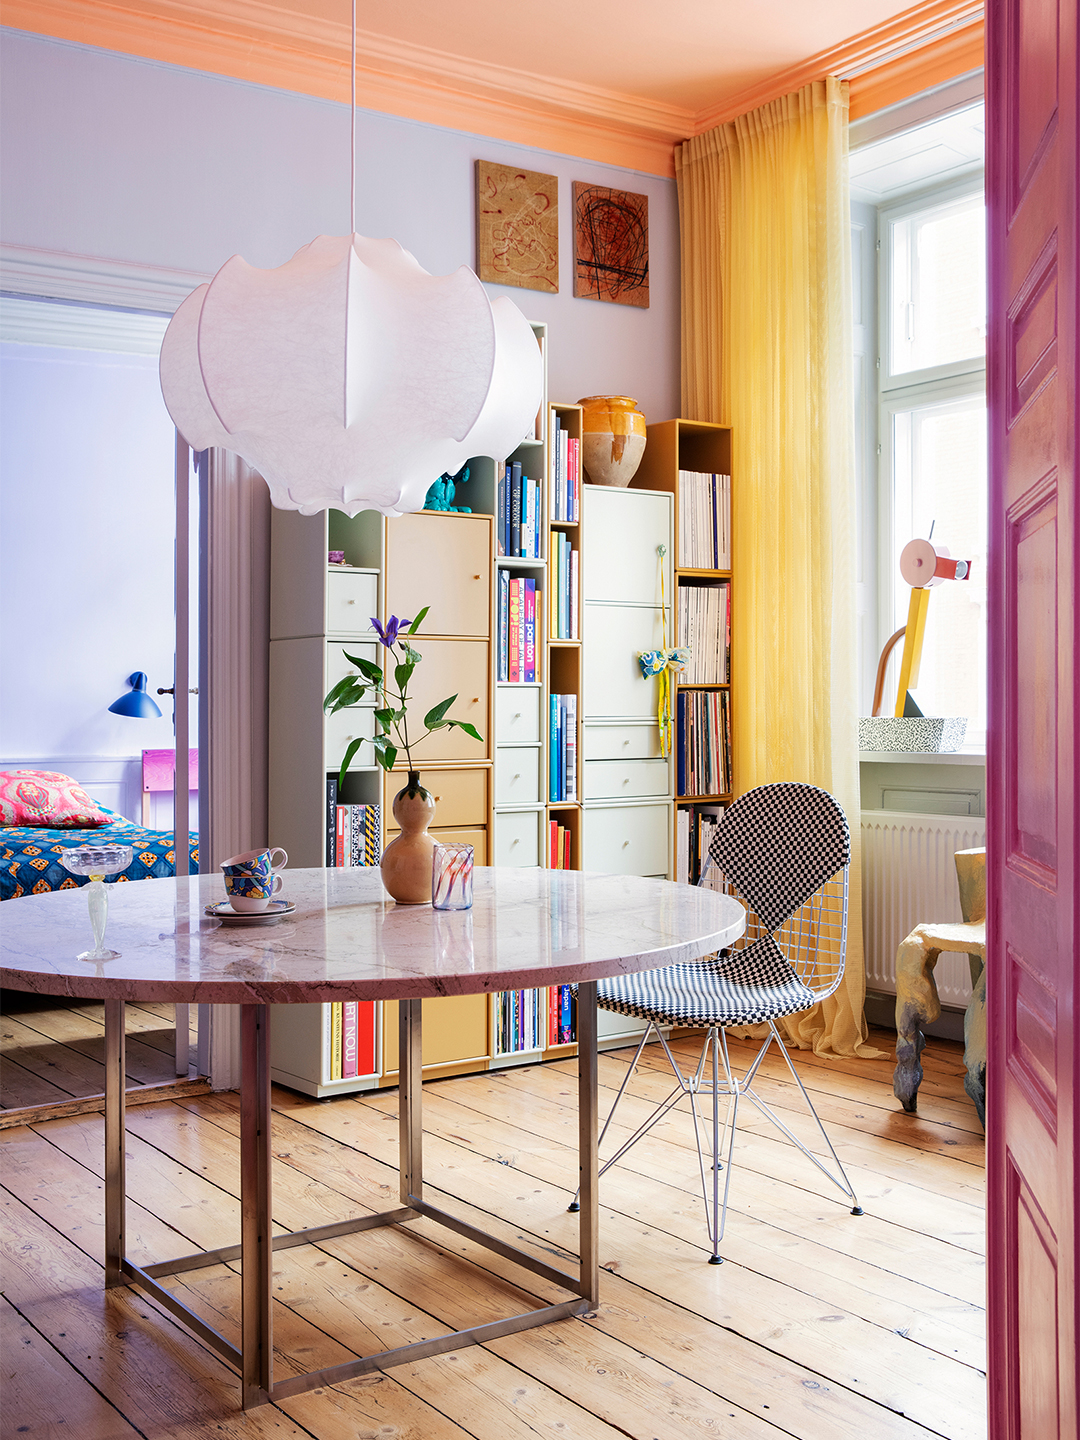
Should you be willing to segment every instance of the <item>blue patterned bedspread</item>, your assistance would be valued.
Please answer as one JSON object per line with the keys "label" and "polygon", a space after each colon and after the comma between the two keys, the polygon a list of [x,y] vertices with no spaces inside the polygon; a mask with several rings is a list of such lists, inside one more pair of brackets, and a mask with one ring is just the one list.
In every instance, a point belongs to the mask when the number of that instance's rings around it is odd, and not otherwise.
{"label": "blue patterned bedspread", "polygon": [[[108,825],[89,830],[28,827],[0,827],[0,902],[27,894],[39,894],[86,884],[89,878],[70,874],[60,862],[63,850],[88,843],[121,843],[133,846],[133,863],[115,879],[122,881],[169,877],[175,874],[174,835],[172,831],[146,829],[111,811],[105,811],[115,819]],[[190,838],[191,869],[196,871],[198,862],[198,836],[192,831]]]}

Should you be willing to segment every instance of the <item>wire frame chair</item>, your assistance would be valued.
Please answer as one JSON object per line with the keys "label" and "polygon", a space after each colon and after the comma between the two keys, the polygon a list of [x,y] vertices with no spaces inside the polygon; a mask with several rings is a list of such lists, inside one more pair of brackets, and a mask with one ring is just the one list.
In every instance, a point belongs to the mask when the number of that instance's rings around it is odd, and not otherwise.
{"label": "wire frame chair", "polygon": [[[746,931],[730,949],[691,963],[599,983],[599,1006],[647,1020],[647,1026],[599,1137],[601,1146],[647,1042],[660,1042],[677,1082],[673,1090],[600,1168],[601,1176],[686,1097],[690,1104],[711,1253],[708,1263],[723,1263],[719,1251],[726,1223],[739,1102],[750,1101],[849,1199],[853,1215],[864,1213],[777,1028],[776,1020],[808,1009],[836,991],[843,977],[847,940],[850,835],[844,811],[828,792],[809,785],[783,783],[750,790],[725,813],[710,842],[708,862],[699,883],[735,896],[747,909]],[[774,1040],[821,1135],[833,1166],[812,1152],[753,1086]],[[764,1022],[770,1031],[743,1075],[732,1069],[726,1030]],[[660,1026],[695,1026],[706,1030],[700,1055],[692,1072],[681,1069]],[[724,1121],[720,1119],[723,1099],[728,1100]]]}

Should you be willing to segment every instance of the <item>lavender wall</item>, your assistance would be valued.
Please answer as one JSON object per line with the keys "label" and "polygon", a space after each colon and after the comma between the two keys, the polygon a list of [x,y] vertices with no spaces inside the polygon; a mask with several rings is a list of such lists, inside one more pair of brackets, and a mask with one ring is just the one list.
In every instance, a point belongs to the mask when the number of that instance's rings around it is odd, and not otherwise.
{"label": "lavender wall", "polygon": [[[233,252],[260,266],[277,266],[318,233],[348,233],[348,111],[339,104],[8,30],[3,45],[3,241],[10,243],[212,274]],[[555,296],[507,288],[528,317],[549,322],[551,395],[566,402],[594,392],[633,394],[651,420],[679,413],[677,200],[673,181],[365,111],[358,124],[358,229],[365,234],[394,236],[433,274],[474,262],[474,167],[479,157],[559,175],[561,291]],[[647,310],[572,297],[571,183],[574,179],[647,193],[650,205],[651,307]]]}
{"label": "lavender wall", "polygon": [[162,698],[163,719],[138,720],[109,713],[106,707],[126,690],[126,676],[138,669],[148,672],[151,690],[173,684],[173,429],[159,394],[155,358],[7,343],[0,347],[0,610],[4,617],[0,665],[0,753],[6,758],[135,756],[142,748],[172,748],[171,702]]}

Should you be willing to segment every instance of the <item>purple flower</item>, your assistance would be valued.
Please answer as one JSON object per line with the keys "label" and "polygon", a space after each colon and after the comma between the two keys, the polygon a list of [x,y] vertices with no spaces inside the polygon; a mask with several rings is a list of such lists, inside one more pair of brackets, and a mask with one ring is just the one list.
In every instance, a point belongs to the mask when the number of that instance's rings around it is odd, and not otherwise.
{"label": "purple flower", "polygon": [[376,617],[371,617],[371,622],[382,644],[388,648],[394,645],[401,630],[410,625],[411,621],[407,619],[400,619],[395,616],[391,616],[386,625],[385,630]]}

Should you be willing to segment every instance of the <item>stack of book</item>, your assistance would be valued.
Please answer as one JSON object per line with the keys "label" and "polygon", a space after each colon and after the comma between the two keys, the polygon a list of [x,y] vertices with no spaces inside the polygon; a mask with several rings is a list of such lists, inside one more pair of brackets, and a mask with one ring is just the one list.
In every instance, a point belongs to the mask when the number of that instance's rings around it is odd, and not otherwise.
{"label": "stack of book", "polygon": [[[699,883],[708,863],[709,846],[724,810],[723,805],[679,807],[676,812],[676,880],[695,885]],[[706,883],[707,888],[718,888],[720,883],[718,873],[714,866]]]}
{"label": "stack of book", "polygon": [[498,573],[498,628],[497,681],[516,683],[531,683],[537,680],[536,645],[537,581],[512,575],[501,568]]}
{"label": "stack of book", "polygon": [[549,1047],[574,1043],[576,1038],[577,998],[575,988],[570,985],[548,987],[548,1022],[547,1043]]}
{"label": "stack of book", "polygon": [[368,866],[378,865],[381,857],[381,807],[377,804],[338,804],[338,776],[327,776],[327,806],[326,863],[329,868]]}
{"label": "stack of book", "polygon": [[580,518],[580,490],[581,484],[580,441],[570,436],[556,413],[552,410],[549,440],[551,459],[550,521],[576,523]]}
{"label": "stack of book", "polygon": [[730,765],[730,721],[729,692],[684,690],[677,695],[677,775],[678,795],[686,797],[727,795],[731,788]]}
{"label": "stack of book", "polygon": [[690,648],[691,654],[685,673],[680,677],[681,684],[727,684],[729,677],[730,640],[729,585],[724,582],[719,584],[680,584],[678,592],[678,645]]}
{"label": "stack of book", "polygon": [[494,1022],[495,1054],[504,1055],[541,1050],[545,1041],[540,990],[534,989],[499,992],[494,997]]}
{"label": "stack of book", "polygon": [[572,547],[569,537],[563,532],[553,531],[551,536],[550,559],[551,572],[550,585],[550,637],[554,639],[578,639],[578,550]]}
{"label": "stack of book", "polygon": [[520,462],[510,463],[498,462],[496,466],[496,533],[497,553],[502,556],[517,558],[539,558],[541,553],[541,524],[539,511],[540,483],[523,474]]}
{"label": "stack of book", "polygon": [[375,1005],[373,1001],[361,1002],[329,1002],[324,1007],[324,1022],[326,1026],[326,1048],[330,1058],[330,1078],[331,1082],[375,1074]]}
{"label": "stack of book", "polygon": [[678,567],[685,568],[727,570],[731,568],[731,476],[687,471],[680,471],[678,479],[679,491],[679,526]]}
{"label": "stack of book", "polygon": [[577,800],[577,696],[573,694],[562,695],[553,693],[550,697],[549,736],[549,801],[558,803]]}
{"label": "stack of book", "polygon": [[571,834],[569,828],[563,826],[553,819],[549,824],[548,868],[555,869],[571,869]]}

